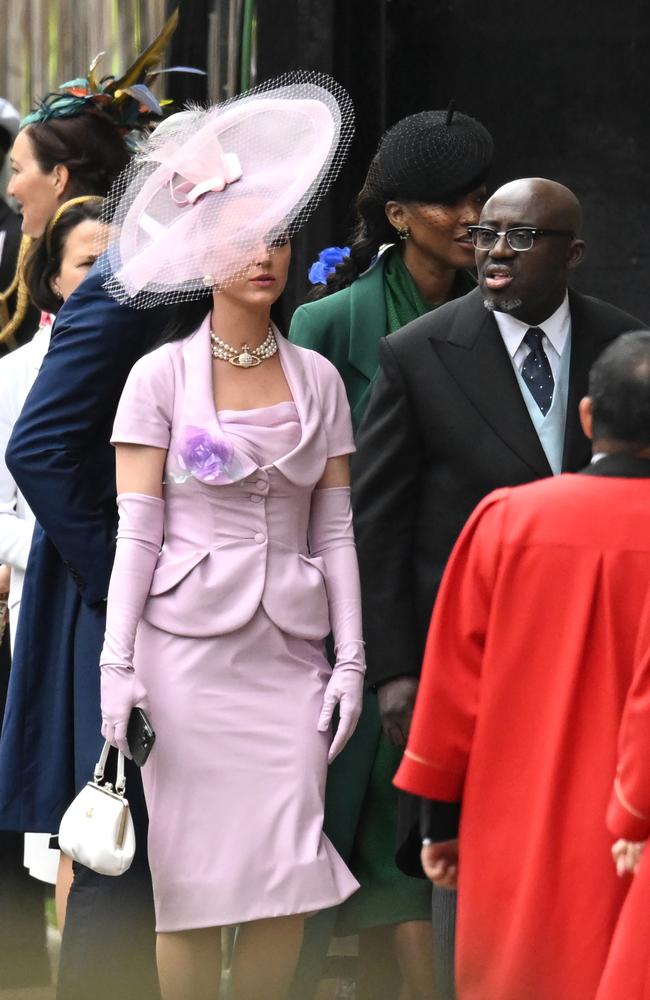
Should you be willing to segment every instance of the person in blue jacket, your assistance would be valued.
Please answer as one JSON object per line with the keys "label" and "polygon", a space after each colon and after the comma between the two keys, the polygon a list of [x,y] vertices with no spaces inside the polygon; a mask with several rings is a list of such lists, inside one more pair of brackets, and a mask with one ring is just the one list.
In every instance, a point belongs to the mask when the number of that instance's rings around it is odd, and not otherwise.
{"label": "person in blue jacket", "polygon": [[[77,791],[90,779],[102,745],[98,666],[105,625],[105,602],[114,553],[116,526],[114,455],[108,439],[124,383],[133,364],[159,341],[164,322],[159,309],[135,312],[111,299],[102,287],[103,277],[97,266],[59,312],[49,350],[8,445],[5,461],[37,519],[25,582],[0,750],[0,828],[48,832],[57,829],[62,815]],[[136,827],[136,857],[130,870],[118,881],[75,865],[61,952],[59,1000],[87,1000],[87,996],[145,1000],[157,997],[153,904],[146,852],[147,821],[139,774],[132,764],[127,775],[128,796]]]}
{"label": "person in blue jacket", "polygon": [[[103,276],[96,267],[57,313],[50,346],[6,450],[6,464],[37,519],[24,586],[0,746],[0,830],[56,832],[65,809],[91,775],[101,747],[99,699],[99,654],[103,641],[106,598],[116,535],[114,458],[109,438],[117,403],[131,366],[160,340],[164,321],[159,309],[141,315],[119,305],[102,289]],[[98,82],[92,66],[87,79],[70,81],[38,103],[23,121],[11,154],[12,174],[9,189],[22,208],[24,233],[47,242],[50,222],[65,204],[84,194],[104,195],[128,161],[139,131],[148,129],[162,111],[146,85],[179,18],[175,11],[157,37],[120,80],[107,76]],[[59,967],[58,1000],[156,1000],[160,997],[156,972],[153,902],[146,852],[147,820],[139,773],[133,767],[127,788],[138,842],[134,865],[119,881],[76,866],[68,904]],[[137,93],[119,89],[137,83]]]}

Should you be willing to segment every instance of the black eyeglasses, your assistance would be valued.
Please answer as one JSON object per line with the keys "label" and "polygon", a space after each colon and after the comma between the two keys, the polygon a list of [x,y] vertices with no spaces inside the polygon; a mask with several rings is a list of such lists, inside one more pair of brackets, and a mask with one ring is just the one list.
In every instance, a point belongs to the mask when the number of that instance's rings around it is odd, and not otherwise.
{"label": "black eyeglasses", "polygon": [[488,227],[476,226],[469,226],[468,230],[476,249],[488,251],[493,249],[501,237],[505,237],[508,246],[513,250],[519,252],[529,251],[533,246],[536,239],[541,236],[562,236],[574,239],[574,233],[567,230],[547,229],[528,227],[518,227],[509,229],[505,231],[496,231]]}

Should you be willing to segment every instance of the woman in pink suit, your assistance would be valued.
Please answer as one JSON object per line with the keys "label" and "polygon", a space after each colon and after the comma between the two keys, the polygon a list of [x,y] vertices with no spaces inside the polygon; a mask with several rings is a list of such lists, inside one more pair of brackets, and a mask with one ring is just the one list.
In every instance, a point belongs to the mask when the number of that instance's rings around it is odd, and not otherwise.
{"label": "woman in pink suit", "polygon": [[650,1000],[650,852],[645,848],[650,832],[650,599],[643,615],[644,627],[639,635],[637,665],[626,703],[620,731],[618,769],[607,814],[607,827],[616,840],[612,851],[619,875],[624,878],[634,875],[625,903],[621,912],[596,1000]]}
{"label": "woman in pink suit", "polygon": [[[354,450],[349,409],[339,373],[322,356],[287,343],[270,321],[270,308],[284,289],[290,257],[289,234],[304,217],[305,198],[295,219],[286,192],[302,170],[323,188],[322,162],[314,164],[314,144],[324,129],[313,88],[291,95],[284,86],[276,102],[244,97],[234,110],[247,120],[248,140],[219,132],[219,147],[204,155],[222,120],[220,110],[190,112],[189,135],[199,135],[205,172],[191,159],[183,164],[188,113],[179,114],[181,135],[168,125],[158,146],[146,153],[145,184],[151,180],[151,162],[171,153],[175,161],[149,206],[135,193],[137,227],[144,211],[145,253],[132,267],[129,211],[123,213],[115,277],[122,291],[133,297],[159,286],[168,262],[180,288],[198,301],[184,305],[174,337],[136,363],[127,382],[114,425],[120,522],[101,662],[103,733],[124,751],[126,727],[132,706],[145,703],[158,739],[142,774],[150,819],[149,850],[157,918],[159,972],[164,1000],[214,1000],[218,995],[221,926],[240,925],[232,968],[236,1000],[281,1000],[288,988],[300,945],[304,916],[347,899],[358,885],[322,832],[325,769],[352,733],[360,712],[364,670],[358,576],[350,512],[347,457]],[[249,119],[259,109],[271,131],[265,139],[260,185],[249,153],[257,125]],[[168,217],[169,201],[188,209],[179,218],[189,251],[175,232],[168,242],[157,220]],[[201,208],[222,210],[226,190],[233,195],[216,225],[212,211],[206,211],[213,238],[201,243]],[[269,144],[283,125],[290,153],[269,164]],[[337,659],[332,671],[324,654],[324,639],[332,631]],[[297,104],[300,120],[296,135],[286,121]],[[278,191],[260,190],[271,175],[281,177]],[[341,719],[332,743],[329,728],[336,705]],[[313,113],[317,129],[313,133],[303,122]],[[225,150],[230,159],[217,170],[216,162]],[[233,261],[234,240],[245,248]],[[294,153],[303,142],[305,162]]]}

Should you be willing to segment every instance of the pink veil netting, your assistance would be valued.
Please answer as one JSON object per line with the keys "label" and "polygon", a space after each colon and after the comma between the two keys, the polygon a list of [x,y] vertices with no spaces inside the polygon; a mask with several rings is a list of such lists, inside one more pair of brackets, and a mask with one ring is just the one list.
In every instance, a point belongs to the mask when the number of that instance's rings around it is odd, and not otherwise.
{"label": "pink veil netting", "polygon": [[226,285],[246,274],[261,244],[268,247],[295,234],[327,192],[341,169],[354,132],[354,116],[350,97],[340,85],[324,74],[300,71],[283,75],[219,105],[207,108],[192,106],[162,122],[137,152],[109,191],[101,216],[112,228],[114,239],[108,252],[99,261],[106,277],[104,286],[116,300],[139,308],[200,298],[209,289]]}

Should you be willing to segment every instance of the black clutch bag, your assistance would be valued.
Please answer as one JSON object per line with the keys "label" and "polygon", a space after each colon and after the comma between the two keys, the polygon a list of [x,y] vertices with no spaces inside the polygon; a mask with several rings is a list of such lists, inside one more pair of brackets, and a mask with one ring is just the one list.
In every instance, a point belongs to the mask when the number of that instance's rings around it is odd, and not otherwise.
{"label": "black clutch bag", "polygon": [[136,706],[131,712],[127,729],[127,741],[134,763],[139,767],[144,766],[155,741],[155,733],[145,712]]}

